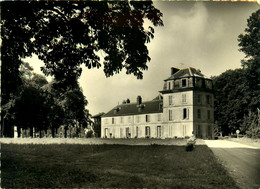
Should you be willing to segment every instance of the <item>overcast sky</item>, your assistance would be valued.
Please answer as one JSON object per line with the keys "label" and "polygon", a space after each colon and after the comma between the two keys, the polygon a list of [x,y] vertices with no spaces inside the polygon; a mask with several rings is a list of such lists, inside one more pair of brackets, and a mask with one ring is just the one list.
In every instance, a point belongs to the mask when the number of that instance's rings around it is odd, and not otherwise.
{"label": "overcast sky", "polygon": [[[102,112],[107,112],[119,103],[128,98],[135,103],[137,95],[141,95],[144,101],[151,100],[158,95],[163,86],[163,80],[170,76],[170,67],[179,67],[177,68],[194,67],[200,69],[204,75],[209,76],[218,75],[227,70],[241,67],[240,60],[244,57],[243,53],[238,51],[238,44],[237,39],[239,34],[244,32],[249,16],[254,12],[260,8],[258,3],[238,2],[167,2],[155,2],[154,4],[163,14],[164,27],[159,27],[155,28],[155,37],[148,46],[151,60],[148,64],[148,71],[144,71],[144,80],[137,80],[133,75],[126,75],[124,70],[119,74],[106,78],[102,69],[91,69],[83,68],[83,72],[79,81],[85,96],[89,103],[87,107],[92,115]],[[42,64],[34,57],[30,59],[25,60],[32,64],[36,72],[40,72],[39,68]]]}

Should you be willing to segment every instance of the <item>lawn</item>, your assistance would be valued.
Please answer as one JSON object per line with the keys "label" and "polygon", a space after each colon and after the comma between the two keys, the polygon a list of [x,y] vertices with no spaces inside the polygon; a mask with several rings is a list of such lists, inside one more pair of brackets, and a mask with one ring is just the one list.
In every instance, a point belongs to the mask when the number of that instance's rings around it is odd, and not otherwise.
{"label": "lawn", "polygon": [[211,150],[205,145],[196,146],[193,152],[185,152],[185,146],[173,146],[153,145],[143,146],[111,145],[91,145],[69,144],[50,144],[46,145],[40,144],[1,144],[1,160],[2,182],[2,188],[236,188],[235,183],[222,166],[218,163]]}

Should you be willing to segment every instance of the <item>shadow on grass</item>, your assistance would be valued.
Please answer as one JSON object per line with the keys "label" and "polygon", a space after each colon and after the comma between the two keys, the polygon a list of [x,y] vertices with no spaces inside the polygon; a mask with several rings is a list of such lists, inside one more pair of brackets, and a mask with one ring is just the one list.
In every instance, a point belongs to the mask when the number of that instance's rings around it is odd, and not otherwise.
{"label": "shadow on grass", "polygon": [[194,150],[190,152],[186,151],[185,146],[165,146],[161,145],[139,146],[115,145],[87,145],[69,144],[30,145],[2,144],[2,188],[44,188],[98,188],[102,187],[117,188],[237,188],[234,182],[229,176],[226,171],[217,161],[212,152],[208,147],[203,145],[195,146]]}

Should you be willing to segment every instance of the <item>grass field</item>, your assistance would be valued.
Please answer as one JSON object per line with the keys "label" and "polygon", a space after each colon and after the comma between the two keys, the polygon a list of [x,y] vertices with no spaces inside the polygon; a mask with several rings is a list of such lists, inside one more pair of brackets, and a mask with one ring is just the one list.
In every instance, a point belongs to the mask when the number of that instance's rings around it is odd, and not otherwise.
{"label": "grass field", "polygon": [[69,144],[50,144],[46,145],[40,144],[1,144],[1,160],[2,182],[2,188],[236,188],[235,183],[223,168],[217,161],[212,152],[207,146],[203,145],[196,146],[194,151],[190,152],[185,152],[185,146],[174,146],[152,145],[143,146],[111,145],[91,145]]}

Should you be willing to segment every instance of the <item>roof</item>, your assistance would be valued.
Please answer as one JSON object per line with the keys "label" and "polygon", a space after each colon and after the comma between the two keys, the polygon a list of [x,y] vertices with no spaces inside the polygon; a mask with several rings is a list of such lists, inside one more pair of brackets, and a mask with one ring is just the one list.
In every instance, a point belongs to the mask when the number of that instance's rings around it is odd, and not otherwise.
{"label": "roof", "polygon": [[103,116],[105,113],[103,112],[101,113],[99,113],[91,117],[94,118],[95,118]]}
{"label": "roof", "polygon": [[171,80],[185,77],[199,77],[206,78],[201,72],[201,71],[192,67],[187,67],[189,68],[182,69],[178,71],[172,75],[167,79],[164,81]]}
{"label": "roof", "polygon": [[122,104],[118,105],[114,108],[102,116],[103,117],[124,116],[127,115],[150,114],[151,113],[162,113],[163,111],[162,106],[159,104],[162,104],[163,100],[162,99],[160,100],[155,100],[142,102],[141,106],[136,103]]}

